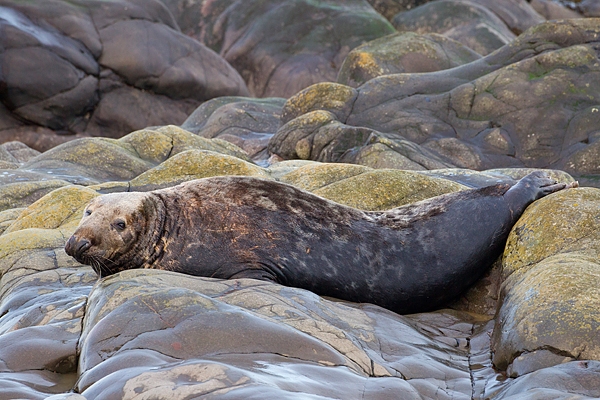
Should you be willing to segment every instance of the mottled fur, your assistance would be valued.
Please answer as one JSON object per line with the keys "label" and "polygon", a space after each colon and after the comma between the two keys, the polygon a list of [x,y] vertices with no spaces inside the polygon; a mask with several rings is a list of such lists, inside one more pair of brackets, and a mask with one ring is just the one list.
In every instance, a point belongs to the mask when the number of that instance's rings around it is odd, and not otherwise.
{"label": "mottled fur", "polygon": [[66,252],[81,262],[92,265],[101,277],[131,268],[154,268],[223,279],[256,278],[307,289],[316,293],[358,302],[371,302],[401,313],[423,311],[438,307],[459,294],[478,278],[500,254],[510,229],[527,205],[539,197],[566,187],[534,172],[514,186],[502,185],[453,193],[383,212],[366,212],[338,204],[285,184],[248,177],[217,177],[188,182],[175,187],[146,193],[124,193],[101,196],[90,203],[79,227],[66,245]]}

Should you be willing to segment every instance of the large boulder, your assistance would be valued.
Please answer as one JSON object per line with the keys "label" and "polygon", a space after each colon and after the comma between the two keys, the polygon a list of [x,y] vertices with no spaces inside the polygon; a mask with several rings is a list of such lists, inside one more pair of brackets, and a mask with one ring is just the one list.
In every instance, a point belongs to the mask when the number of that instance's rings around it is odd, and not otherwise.
{"label": "large boulder", "polygon": [[492,339],[495,365],[502,370],[508,369],[510,376],[520,376],[539,369],[573,360],[588,359],[600,360],[600,345],[598,341],[600,329],[600,282],[598,256],[600,252],[600,222],[597,217],[597,210],[600,203],[600,190],[593,188],[581,188],[557,193],[533,204],[514,227],[508,240],[502,264],[503,281],[501,295],[501,304],[496,317],[496,325]]}
{"label": "large boulder", "polygon": [[354,47],[369,41],[395,32],[394,28],[364,0],[337,1],[281,0],[223,0],[206,2],[194,1],[168,0],[167,3],[181,21],[182,29],[219,53],[242,75],[252,95],[258,97],[288,97],[314,83],[334,80],[345,57]]}
{"label": "large boulder", "polygon": [[219,138],[235,144],[247,152],[251,159],[264,163],[269,157],[267,150],[268,143],[281,124],[280,118],[285,99],[279,98],[256,99],[245,97],[220,97],[204,103],[193,112],[184,122],[181,127],[186,130],[206,138]]}
{"label": "large boulder", "polygon": [[353,87],[357,87],[369,80],[378,76],[399,73],[408,73],[429,72],[452,68],[479,59],[480,55],[458,42],[438,34],[428,34],[422,35],[412,32],[401,32],[371,41],[352,50],[345,59],[338,74],[337,82]]}
{"label": "large boulder", "polygon": [[421,34],[432,33],[438,33],[460,42],[481,55],[486,55],[508,43],[516,37],[498,16],[483,5],[478,3],[464,0],[440,0],[430,2],[410,10],[398,14],[392,19],[392,23],[398,31],[413,31]]}
{"label": "large boulder", "polygon": [[[69,135],[120,137],[134,130],[149,126],[183,122],[189,113],[203,101],[218,96],[248,94],[246,86],[237,72],[215,52],[181,33],[167,8],[159,0],[146,1],[126,0],[99,2],[51,0],[44,2],[26,2],[2,0],[0,9],[4,18],[0,19],[0,117],[0,141],[21,140],[38,149],[47,149],[67,140]],[[56,133],[63,135],[56,139]]]}
{"label": "large boulder", "polygon": [[580,18],[583,16],[576,11],[566,7],[562,4],[558,2],[551,0],[531,0],[530,4],[532,8],[541,15],[548,20],[559,19],[576,18]]}

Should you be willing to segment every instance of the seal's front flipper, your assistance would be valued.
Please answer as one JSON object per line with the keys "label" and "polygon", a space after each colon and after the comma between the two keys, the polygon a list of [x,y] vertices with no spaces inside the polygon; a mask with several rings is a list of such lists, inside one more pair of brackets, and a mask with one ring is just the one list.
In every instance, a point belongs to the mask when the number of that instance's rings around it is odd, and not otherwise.
{"label": "seal's front flipper", "polygon": [[269,281],[277,283],[277,279],[268,271],[264,269],[261,265],[254,264],[250,264],[244,269],[233,274],[227,279],[241,279],[245,278],[254,279],[265,281]]}
{"label": "seal's front flipper", "polygon": [[566,188],[577,187],[579,183],[575,182],[570,184],[560,183],[553,179],[544,171],[534,171],[520,180],[506,192],[504,196],[508,203],[511,210],[517,219],[522,213],[528,205],[534,201],[553,193],[557,192]]}

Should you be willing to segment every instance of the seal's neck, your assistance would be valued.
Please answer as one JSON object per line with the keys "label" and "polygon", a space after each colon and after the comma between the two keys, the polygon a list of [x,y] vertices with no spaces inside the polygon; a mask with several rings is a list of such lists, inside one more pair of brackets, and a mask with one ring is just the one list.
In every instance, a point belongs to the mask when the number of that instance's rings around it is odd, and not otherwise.
{"label": "seal's neck", "polygon": [[141,236],[147,238],[144,240],[138,240],[139,249],[134,249],[133,254],[136,254],[135,259],[130,262],[138,268],[153,268],[154,264],[160,261],[165,251],[165,245],[171,231],[170,227],[166,227],[167,215],[166,205],[160,197],[152,193],[148,193],[148,197],[144,199],[141,211],[146,224],[146,230]]}

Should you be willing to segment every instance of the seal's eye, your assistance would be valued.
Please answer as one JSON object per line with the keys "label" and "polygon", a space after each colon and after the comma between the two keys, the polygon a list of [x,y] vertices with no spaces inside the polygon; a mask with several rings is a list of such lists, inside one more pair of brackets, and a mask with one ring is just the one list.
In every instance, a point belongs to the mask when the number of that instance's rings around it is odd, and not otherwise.
{"label": "seal's eye", "polygon": [[87,208],[84,212],[84,216],[90,216],[92,213],[92,211],[88,209]]}
{"label": "seal's eye", "polygon": [[122,220],[116,220],[113,224],[114,228],[119,231],[123,231],[126,227],[126,223]]}

